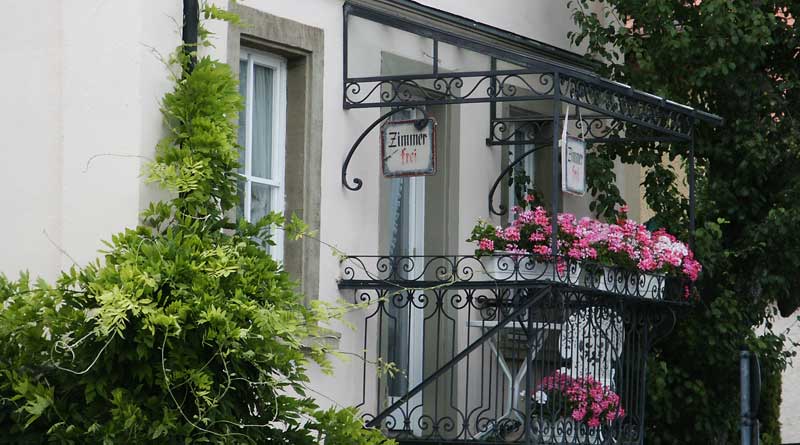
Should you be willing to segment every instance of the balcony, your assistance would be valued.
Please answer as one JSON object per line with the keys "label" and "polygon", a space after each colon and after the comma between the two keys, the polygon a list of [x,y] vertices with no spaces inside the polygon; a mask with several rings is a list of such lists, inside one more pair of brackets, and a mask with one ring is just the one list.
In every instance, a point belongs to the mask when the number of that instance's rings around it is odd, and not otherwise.
{"label": "balcony", "polygon": [[352,291],[353,302],[366,305],[358,332],[363,336],[361,410],[369,426],[379,428],[402,444],[513,443],[538,444],[643,444],[645,365],[650,344],[671,329],[674,323],[674,308],[683,304],[684,283],[659,275],[644,275],[585,262],[527,256],[500,256],[477,258],[473,256],[353,256],[342,259],[340,288]]}

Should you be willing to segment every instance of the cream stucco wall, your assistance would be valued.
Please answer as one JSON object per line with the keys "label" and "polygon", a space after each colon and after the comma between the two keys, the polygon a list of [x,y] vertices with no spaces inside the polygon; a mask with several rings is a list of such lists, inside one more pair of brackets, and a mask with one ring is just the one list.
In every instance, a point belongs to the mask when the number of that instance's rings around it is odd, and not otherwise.
{"label": "cream stucco wall", "polygon": [[[790,363],[789,367],[782,374],[782,398],[780,414],[781,432],[781,441],[787,444],[800,443],[800,390],[800,362],[796,356]],[[798,319],[800,312],[799,311],[786,318],[779,318],[774,322],[773,329],[775,333],[784,333],[793,344],[800,344],[800,323]],[[791,347],[791,343],[787,343],[787,347]]]}
{"label": "cream stucco wall", "polygon": [[165,56],[180,42],[180,35],[172,19],[181,17],[181,2],[154,0],[130,2],[48,0],[21,4],[5,9],[0,18],[4,38],[0,40],[0,53],[3,58],[3,87],[0,91],[0,122],[4,122],[0,166],[0,206],[3,216],[0,226],[0,271],[13,276],[21,268],[50,279],[75,260],[81,265],[93,258],[101,246],[100,239],[136,223],[140,207],[154,197],[154,192],[142,184],[139,177],[144,158],[152,158],[155,143],[162,133],[157,103],[169,85],[163,65],[154,56],[151,47]]}

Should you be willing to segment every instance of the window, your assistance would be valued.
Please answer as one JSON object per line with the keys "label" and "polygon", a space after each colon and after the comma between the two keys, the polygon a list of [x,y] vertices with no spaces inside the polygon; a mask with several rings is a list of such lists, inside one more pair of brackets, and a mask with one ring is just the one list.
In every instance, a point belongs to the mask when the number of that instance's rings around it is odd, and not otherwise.
{"label": "window", "polygon": [[[285,132],[283,154],[283,171],[292,173],[284,176],[282,184],[283,208],[284,214],[296,215],[308,225],[310,230],[319,232],[321,228],[322,139],[324,76],[324,32],[320,29],[242,5],[238,2],[230,2],[229,9],[241,18],[242,26],[228,26],[227,45],[228,63],[235,69],[239,68],[242,60],[248,62],[243,66],[249,66],[250,54],[259,55],[272,54],[273,66],[281,66],[274,59],[285,60],[285,70],[277,69],[285,80],[281,80],[281,90],[285,89],[286,100],[280,109],[285,112],[282,128]],[[320,291],[320,242],[307,237],[297,240],[289,239],[281,240],[282,259],[283,267],[298,285],[298,291],[304,295],[308,301],[317,299]],[[266,64],[254,63],[260,67]]]}
{"label": "window", "polygon": [[[506,147],[507,159],[503,161],[504,167],[522,158],[509,173],[505,200],[508,209],[524,204],[520,201],[528,194],[533,194],[538,205],[546,204],[547,180],[547,173],[551,170],[548,166],[547,151],[543,152],[536,151],[531,154],[531,150],[548,147],[552,144],[552,125],[546,117],[535,109],[523,108],[515,105],[508,107],[505,111],[510,118],[515,119],[509,124],[510,137],[513,144]],[[508,217],[513,218],[512,212],[508,212]],[[543,159],[540,155],[545,155]]]}
{"label": "window", "polygon": [[[244,149],[240,156],[240,173],[242,177],[239,185],[241,200],[236,217],[244,218],[248,221],[256,221],[273,211],[283,213],[285,205],[284,168],[285,161],[286,83],[287,72],[285,59],[274,55],[243,49],[240,53],[239,77],[240,92],[245,99],[245,110],[239,115],[239,143]],[[274,236],[275,246],[269,246],[269,253],[277,260],[283,260],[283,233]]]}
{"label": "window", "polygon": [[[530,189],[535,189],[535,153],[531,153],[515,166],[510,174],[511,178],[508,194],[509,198],[509,209],[516,205],[520,205],[519,199],[525,197]],[[512,145],[508,152],[509,158],[508,162],[511,163],[519,159],[526,153],[534,148],[533,143],[518,145]],[[527,135],[516,131],[513,139],[517,142],[524,141]]]}

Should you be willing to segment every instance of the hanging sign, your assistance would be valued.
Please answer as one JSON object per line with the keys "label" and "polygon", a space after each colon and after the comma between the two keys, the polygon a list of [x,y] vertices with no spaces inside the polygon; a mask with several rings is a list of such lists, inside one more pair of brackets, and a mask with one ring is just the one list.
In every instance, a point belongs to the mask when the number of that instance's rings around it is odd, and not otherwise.
{"label": "hanging sign", "polygon": [[563,184],[563,191],[580,196],[584,195],[586,191],[586,144],[584,140],[572,136],[568,136],[563,144],[566,148],[561,151],[564,152],[562,165],[564,166],[562,174],[564,179]]}
{"label": "hanging sign", "polygon": [[381,149],[382,169],[384,176],[388,177],[434,175],[436,170],[436,152],[435,147],[436,123],[433,118],[385,122],[381,128]]}
{"label": "hanging sign", "polygon": [[567,135],[567,129],[569,122],[569,106],[567,106],[562,129],[562,135],[560,143],[561,153],[561,173],[562,191],[579,196],[583,196],[586,191],[586,184],[585,180],[586,168],[586,144],[583,139]]}

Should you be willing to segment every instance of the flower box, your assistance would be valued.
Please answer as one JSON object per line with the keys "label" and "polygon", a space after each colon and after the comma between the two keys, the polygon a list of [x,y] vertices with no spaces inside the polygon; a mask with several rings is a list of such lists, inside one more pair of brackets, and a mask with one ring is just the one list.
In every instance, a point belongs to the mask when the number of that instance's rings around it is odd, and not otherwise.
{"label": "flower box", "polygon": [[481,256],[479,270],[474,273],[477,280],[494,281],[549,281],[574,284],[579,284],[582,267],[579,261],[568,261],[560,260],[561,266],[556,266],[556,261],[544,259],[536,256],[515,254],[508,252],[495,252],[495,254]]}
{"label": "flower box", "polygon": [[626,281],[626,291],[628,295],[649,299],[662,300],[664,297],[664,292],[666,277],[662,275],[651,274],[647,273],[635,273],[633,278]]}
{"label": "flower box", "polygon": [[[476,256],[488,256],[481,260],[482,273],[479,279],[496,280],[542,280],[584,286],[603,291],[645,299],[664,300],[666,280],[683,280],[683,298],[689,298],[691,283],[697,280],[702,268],[687,245],[662,229],[652,232],[644,225],[627,218],[627,210],[623,205],[615,222],[602,222],[586,217],[580,218],[568,213],[551,214],[543,206],[527,209],[532,199],[525,199],[526,205],[514,207],[515,217],[507,227],[496,227],[485,221],[479,221],[472,230],[469,241],[476,243]],[[530,257],[556,260],[538,261]],[[584,260],[596,265],[581,264]],[[587,269],[580,278],[581,269]]]}
{"label": "flower box", "polygon": [[664,275],[652,274],[602,265],[585,266],[583,280],[583,284],[593,289],[642,298],[659,300],[663,299],[666,278]]}

